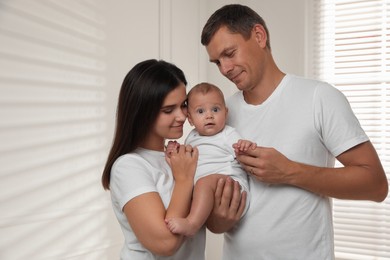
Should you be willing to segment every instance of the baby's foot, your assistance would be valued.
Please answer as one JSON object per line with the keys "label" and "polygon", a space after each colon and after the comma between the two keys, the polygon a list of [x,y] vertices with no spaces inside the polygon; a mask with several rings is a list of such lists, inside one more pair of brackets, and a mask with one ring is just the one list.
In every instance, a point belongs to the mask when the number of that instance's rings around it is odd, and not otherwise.
{"label": "baby's foot", "polygon": [[179,234],[187,236],[192,236],[198,231],[194,225],[186,218],[172,218],[168,220],[167,219],[167,224],[168,228],[171,232],[175,234]]}

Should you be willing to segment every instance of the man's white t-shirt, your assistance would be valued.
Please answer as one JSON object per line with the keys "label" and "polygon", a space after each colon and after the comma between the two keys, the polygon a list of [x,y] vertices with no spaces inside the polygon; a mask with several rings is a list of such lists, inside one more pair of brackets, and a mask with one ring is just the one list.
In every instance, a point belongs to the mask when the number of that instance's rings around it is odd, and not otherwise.
{"label": "man's white t-shirt", "polygon": [[[306,164],[324,167],[334,167],[335,157],[354,146],[369,140],[352,111],[348,102],[342,93],[327,83],[286,75],[279,85],[268,99],[260,105],[252,105],[245,103],[242,92],[238,92],[228,99],[229,115],[228,124],[235,128],[246,138],[257,143],[258,146],[274,148],[291,160]],[[250,259],[276,259],[323,260],[334,259],[332,212],[330,199],[293,186],[283,185],[269,185],[250,177],[250,198],[251,204],[244,218],[240,221],[235,229],[225,234],[224,255],[223,260]]]}
{"label": "man's white t-shirt", "polygon": [[205,229],[203,228],[194,236],[190,238],[186,238],[186,240],[176,254],[170,257],[163,257],[154,255],[140,244],[129,224],[124,212],[122,211],[125,204],[135,197],[148,192],[158,192],[166,209],[169,205],[174,185],[174,179],[170,168],[165,159],[165,153],[139,148],[131,154],[123,155],[117,159],[112,167],[110,183],[111,198],[114,211],[119,223],[125,238],[124,245],[121,252],[121,260],[169,260],[181,260],[185,259],[192,260],[204,260],[205,250]]}

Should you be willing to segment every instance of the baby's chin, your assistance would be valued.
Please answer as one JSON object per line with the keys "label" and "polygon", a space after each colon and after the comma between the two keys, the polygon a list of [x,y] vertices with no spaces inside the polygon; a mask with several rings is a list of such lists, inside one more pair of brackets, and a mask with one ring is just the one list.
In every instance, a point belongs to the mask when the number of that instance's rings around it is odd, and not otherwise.
{"label": "baby's chin", "polygon": [[218,129],[209,127],[210,128],[202,129],[202,131],[198,131],[198,133],[202,136],[212,136],[217,134],[222,131],[222,129]]}

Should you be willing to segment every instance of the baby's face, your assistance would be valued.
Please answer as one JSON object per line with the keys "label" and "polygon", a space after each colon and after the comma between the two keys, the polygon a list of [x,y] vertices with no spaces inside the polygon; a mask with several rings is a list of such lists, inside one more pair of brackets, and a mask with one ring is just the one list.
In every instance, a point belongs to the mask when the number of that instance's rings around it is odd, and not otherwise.
{"label": "baby's face", "polygon": [[191,98],[188,102],[189,105],[188,110],[188,117],[190,124],[194,126],[200,135],[210,136],[218,133],[224,128],[226,121],[227,114],[227,110],[223,98],[219,93],[215,91],[211,91],[206,94],[198,93],[194,93]]}

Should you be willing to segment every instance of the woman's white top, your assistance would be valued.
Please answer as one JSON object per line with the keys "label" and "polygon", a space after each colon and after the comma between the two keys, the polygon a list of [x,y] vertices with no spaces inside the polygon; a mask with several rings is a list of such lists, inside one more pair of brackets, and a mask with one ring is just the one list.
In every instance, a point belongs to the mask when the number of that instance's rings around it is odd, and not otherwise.
{"label": "woman's white top", "polygon": [[124,245],[121,252],[121,260],[149,260],[160,259],[181,260],[185,259],[192,260],[203,260],[205,252],[205,228],[201,229],[196,235],[190,238],[186,238],[186,240],[176,254],[170,257],[163,257],[155,255],[142,246],[135,235],[123,211],[124,205],[132,199],[140,195],[151,192],[157,192],[160,196],[165,207],[168,207],[171,197],[174,185],[174,179],[170,167],[165,160],[165,153],[163,152],[148,150],[140,148],[132,153],[124,155],[118,158],[112,166],[110,184],[111,198],[114,211],[124,235]]}

